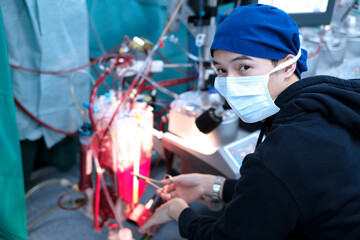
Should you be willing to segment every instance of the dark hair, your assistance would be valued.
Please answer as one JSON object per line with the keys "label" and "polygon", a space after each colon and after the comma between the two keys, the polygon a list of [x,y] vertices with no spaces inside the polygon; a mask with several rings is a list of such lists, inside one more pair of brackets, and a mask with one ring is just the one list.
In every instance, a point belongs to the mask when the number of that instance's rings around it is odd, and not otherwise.
{"label": "dark hair", "polygon": [[271,59],[271,62],[274,67],[276,67],[278,64],[279,60],[273,59]]}

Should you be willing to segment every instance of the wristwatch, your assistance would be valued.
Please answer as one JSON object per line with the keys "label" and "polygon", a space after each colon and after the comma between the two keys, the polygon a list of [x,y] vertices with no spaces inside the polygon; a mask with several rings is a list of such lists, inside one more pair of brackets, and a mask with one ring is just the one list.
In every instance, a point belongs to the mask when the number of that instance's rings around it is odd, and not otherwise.
{"label": "wristwatch", "polygon": [[224,178],[225,177],[219,176],[217,176],[215,181],[212,187],[212,198],[216,200],[220,200],[220,196],[221,184]]}

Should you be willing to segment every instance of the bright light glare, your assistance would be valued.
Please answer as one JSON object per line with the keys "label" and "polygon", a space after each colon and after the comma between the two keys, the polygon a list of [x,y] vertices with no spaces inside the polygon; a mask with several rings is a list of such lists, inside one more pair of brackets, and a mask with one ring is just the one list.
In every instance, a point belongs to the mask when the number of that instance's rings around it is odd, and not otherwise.
{"label": "bright light glare", "polygon": [[309,13],[322,12],[326,12],[329,0],[303,0],[299,1],[279,0],[259,0],[258,2],[262,4],[272,5],[281,9],[288,13]]}
{"label": "bright light glare", "polygon": [[133,38],[134,42],[135,42],[141,46],[143,46],[145,43],[143,39],[142,41],[142,39],[138,37],[135,37]]}

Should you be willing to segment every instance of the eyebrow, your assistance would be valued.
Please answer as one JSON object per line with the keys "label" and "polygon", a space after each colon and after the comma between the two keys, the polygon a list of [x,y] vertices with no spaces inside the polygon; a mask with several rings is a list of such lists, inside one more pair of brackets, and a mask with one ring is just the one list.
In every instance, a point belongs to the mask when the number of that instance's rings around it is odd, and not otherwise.
{"label": "eyebrow", "polygon": [[234,62],[240,60],[254,60],[250,57],[245,55],[241,55],[231,60],[231,62]]}
{"label": "eyebrow", "polygon": [[[235,62],[241,60],[254,60],[250,57],[245,55],[240,55],[237,57],[232,59],[230,62]],[[213,64],[216,65],[216,64],[220,65],[222,64],[213,59]]]}

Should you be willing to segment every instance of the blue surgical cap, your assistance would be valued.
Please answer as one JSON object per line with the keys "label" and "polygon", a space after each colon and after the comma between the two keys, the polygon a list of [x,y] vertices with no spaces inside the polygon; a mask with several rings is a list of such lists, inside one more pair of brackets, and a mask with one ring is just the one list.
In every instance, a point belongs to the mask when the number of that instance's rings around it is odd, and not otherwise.
{"label": "blue surgical cap", "polygon": [[[211,53],[216,49],[224,50],[244,55],[261,58],[278,60],[282,59],[289,54],[297,55],[300,48],[300,41],[298,27],[295,21],[285,12],[275,7],[261,4],[255,4],[251,5],[236,7],[218,26],[211,48]],[[296,71],[298,75],[307,70],[307,50],[301,49],[302,53],[300,58],[297,62],[297,66]]]}

